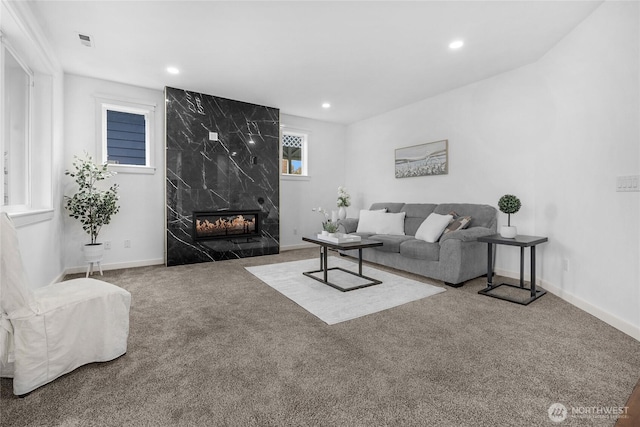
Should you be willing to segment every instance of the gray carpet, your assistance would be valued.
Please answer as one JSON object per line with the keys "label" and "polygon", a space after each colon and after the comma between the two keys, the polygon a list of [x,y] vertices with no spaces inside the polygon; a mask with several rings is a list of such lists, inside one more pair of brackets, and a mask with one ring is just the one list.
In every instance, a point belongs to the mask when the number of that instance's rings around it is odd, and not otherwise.
{"label": "gray carpet", "polygon": [[[364,265],[362,273],[366,276],[383,282],[382,283],[364,288],[343,292],[304,275],[301,273],[321,269],[318,258],[258,266],[247,267],[248,271],[311,313],[330,325],[350,320],[444,292],[444,288],[413,280]],[[328,270],[328,281],[346,289],[370,283],[369,279],[364,279],[340,270]],[[358,272],[358,263],[348,258],[329,256],[327,262],[329,268],[339,267],[352,272]],[[314,277],[323,278],[323,272],[313,274]]]}
{"label": "gray carpet", "polygon": [[[6,426],[419,426],[550,426],[547,410],[555,401],[570,406],[623,406],[640,376],[640,343],[550,294],[525,307],[476,294],[485,285],[481,278],[456,289],[353,320],[329,326],[250,274],[244,267],[311,258],[317,250],[299,250],[272,256],[167,268],[160,266],[105,272],[104,279],[132,292],[131,327],[128,353],[115,361],[84,366],[19,400],[11,395],[11,380],[0,380],[0,425]],[[614,425],[614,421],[570,418],[559,425]]]}

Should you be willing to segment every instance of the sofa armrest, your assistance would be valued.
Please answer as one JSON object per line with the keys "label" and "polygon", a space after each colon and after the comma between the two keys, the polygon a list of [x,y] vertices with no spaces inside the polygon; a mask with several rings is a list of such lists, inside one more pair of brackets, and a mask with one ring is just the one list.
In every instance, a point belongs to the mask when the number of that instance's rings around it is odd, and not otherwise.
{"label": "sofa armrest", "polygon": [[476,241],[478,237],[486,236],[490,235],[495,234],[495,230],[489,228],[483,227],[473,227],[471,228],[454,231],[446,234],[441,237],[440,241],[441,245],[445,240],[453,239],[460,240],[464,242],[471,241]]}
{"label": "sofa armrest", "polygon": [[346,218],[342,220],[338,220],[338,229],[342,232],[348,234],[356,232],[359,220],[358,218]]}

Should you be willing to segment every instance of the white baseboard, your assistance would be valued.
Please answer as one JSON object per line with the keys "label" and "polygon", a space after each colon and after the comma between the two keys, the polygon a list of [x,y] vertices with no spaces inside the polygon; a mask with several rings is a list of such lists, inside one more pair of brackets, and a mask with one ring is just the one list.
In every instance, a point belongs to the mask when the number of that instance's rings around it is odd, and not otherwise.
{"label": "white baseboard", "polygon": [[[543,280],[537,279],[535,284],[540,286],[545,290],[557,296],[563,300],[575,306],[599,319],[613,327],[639,341],[640,341],[640,327],[634,325],[612,314],[607,312],[580,298],[556,286],[549,282]],[[495,274],[517,280],[519,280],[519,273],[496,269]],[[525,274],[525,280],[529,280],[529,276]]]}
{"label": "white baseboard", "polygon": [[552,284],[542,280],[541,286],[546,290],[564,300],[601,320],[624,333],[639,341],[640,341],[640,328],[622,319],[595,306],[579,297],[576,296]]}
{"label": "white baseboard", "polygon": [[[130,268],[140,267],[165,264],[164,258],[162,259],[157,259],[145,260],[129,262],[113,263],[109,264],[102,264],[102,271]],[[66,269],[62,275],[71,274],[83,273],[87,271],[87,265],[83,265],[85,266],[71,267]],[[94,265],[94,276],[97,269]]]}

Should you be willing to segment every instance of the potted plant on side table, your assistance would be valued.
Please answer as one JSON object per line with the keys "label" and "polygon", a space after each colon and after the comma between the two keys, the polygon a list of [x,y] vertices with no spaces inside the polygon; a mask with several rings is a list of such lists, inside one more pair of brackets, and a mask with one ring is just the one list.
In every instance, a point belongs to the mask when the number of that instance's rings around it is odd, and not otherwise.
{"label": "potted plant on side table", "polygon": [[500,234],[503,238],[515,238],[517,234],[517,228],[510,225],[510,215],[518,212],[521,206],[520,200],[515,196],[510,194],[506,194],[499,199],[498,206],[501,212],[508,214],[508,224],[501,227]]}
{"label": "potted plant on side table", "polygon": [[80,220],[83,229],[90,237],[90,243],[86,244],[84,248],[85,260],[89,265],[87,277],[95,262],[100,268],[100,273],[103,274],[100,265],[104,252],[104,245],[96,240],[103,225],[109,224],[112,216],[118,213],[120,207],[117,203],[118,197],[117,192],[118,184],[111,185],[107,190],[97,188],[98,181],[102,181],[116,174],[108,170],[106,163],[100,166],[95,164],[90,155],[86,154],[84,159],[74,155],[73,171],[66,170],[65,174],[75,179],[78,189],[72,196],[65,196],[65,207],[69,212],[70,217]]}

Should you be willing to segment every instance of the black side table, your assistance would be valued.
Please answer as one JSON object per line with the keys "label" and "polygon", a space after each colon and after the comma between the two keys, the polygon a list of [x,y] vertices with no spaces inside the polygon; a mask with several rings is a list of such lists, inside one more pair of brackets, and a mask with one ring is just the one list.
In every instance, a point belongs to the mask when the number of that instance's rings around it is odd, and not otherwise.
{"label": "black side table", "polygon": [[[536,266],[535,253],[536,245],[549,241],[547,237],[519,235],[514,238],[504,238],[498,234],[480,237],[476,240],[488,243],[487,280],[487,287],[477,293],[523,305],[527,305],[544,295],[546,291],[542,289],[536,289],[536,283],[535,264]],[[492,281],[493,275],[493,244],[499,245],[520,246],[520,282],[519,286],[505,283],[494,285]],[[530,291],[530,297],[524,300],[520,300],[507,296],[497,295],[490,292],[501,286],[506,286]],[[530,287],[526,289],[524,281],[524,251],[525,247],[530,247],[530,264],[531,274]]]}

